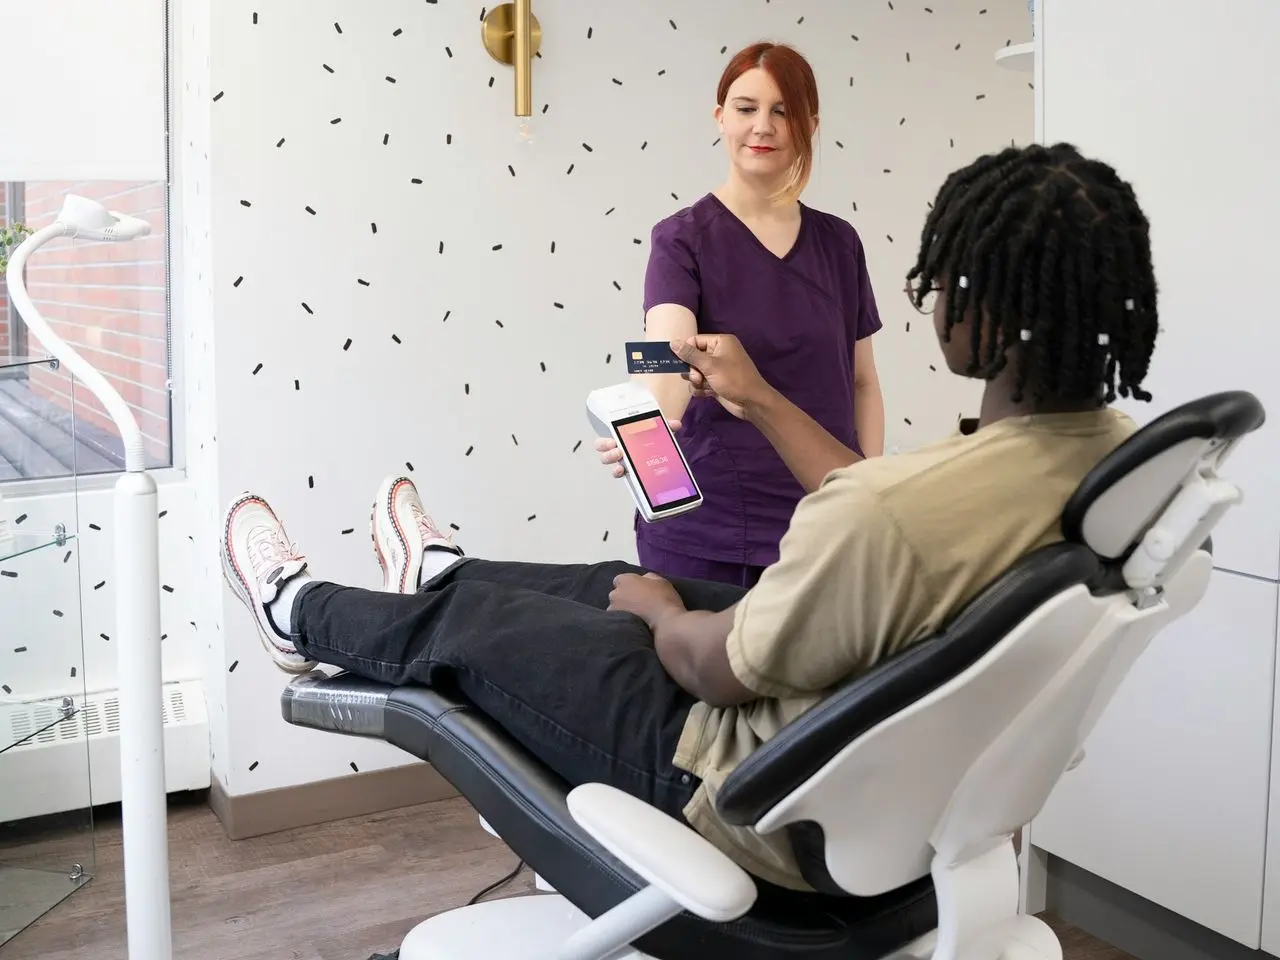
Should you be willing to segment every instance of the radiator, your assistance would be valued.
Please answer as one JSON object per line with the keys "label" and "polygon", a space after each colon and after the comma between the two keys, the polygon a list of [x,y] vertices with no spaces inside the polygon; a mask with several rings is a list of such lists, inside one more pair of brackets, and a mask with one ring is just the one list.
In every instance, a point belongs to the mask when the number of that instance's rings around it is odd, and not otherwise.
{"label": "radiator", "polygon": [[[22,703],[0,703],[0,748],[16,742],[0,755],[0,823],[77,810],[120,801],[119,692],[109,689],[80,698],[58,697]],[[210,786],[209,733],[205,699],[200,681],[166,682],[162,695],[167,792],[201,789]]]}

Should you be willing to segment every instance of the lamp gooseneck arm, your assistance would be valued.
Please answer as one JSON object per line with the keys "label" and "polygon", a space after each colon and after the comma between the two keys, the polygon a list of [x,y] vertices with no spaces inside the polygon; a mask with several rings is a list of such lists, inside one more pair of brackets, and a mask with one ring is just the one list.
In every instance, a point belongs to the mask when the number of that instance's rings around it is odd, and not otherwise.
{"label": "lamp gooseneck arm", "polygon": [[119,431],[123,442],[126,472],[137,473],[145,470],[145,450],[142,434],[134,414],[116,389],[70,345],[55,333],[36,308],[26,289],[24,274],[25,265],[31,254],[50,240],[75,234],[76,230],[59,220],[27,236],[11,255],[7,271],[7,286],[11,302],[33,335],[74,376],[81,381],[102,404]]}

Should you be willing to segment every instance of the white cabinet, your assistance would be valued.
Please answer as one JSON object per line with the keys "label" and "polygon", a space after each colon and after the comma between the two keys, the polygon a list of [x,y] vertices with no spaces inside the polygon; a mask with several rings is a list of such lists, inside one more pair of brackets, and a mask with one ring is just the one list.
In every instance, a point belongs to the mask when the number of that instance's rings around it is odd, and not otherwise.
{"label": "white cabinet", "polygon": [[1161,329],[1148,381],[1156,402],[1119,404],[1141,423],[1186,400],[1216,390],[1249,389],[1266,405],[1270,421],[1230,459],[1223,473],[1243,487],[1244,499],[1213,532],[1216,570],[1208,594],[1196,610],[1158,636],[1133,669],[1089,740],[1084,764],[1065,775],[1030,832],[1032,844],[1241,943],[1280,955],[1280,724],[1274,718],[1280,553],[1280,377],[1275,375],[1280,329],[1257,319],[1267,296],[1246,278],[1273,276],[1276,223],[1280,223],[1280,182],[1272,170],[1280,142],[1280,75],[1271,52],[1280,41],[1280,4],[1274,0],[1233,0],[1227,16],[1218,0],[1037,0],[1037,124],[1044,143],[1067,142],[1112,165],[1131,183],[1148,218],[1160,295]]}
{"label": "white cabinet", "polygon": [[1275,689],[1273,696],[1272,759],[1268,821],[1269,826],[1266,851],[1266,862],[1262,911],[1261,950],[1280,957],[1280,668],[1276,672]]}
{"label": "white cabinet", "polygon": [[1180,0],[1170,4],[1145,0],[1037,0],[1042,18],[1039,117],[1045,142],[1065,141],[1115,166],[1121,177],[1131,182],[1148,217],[1160,293],[1161,329],[1147,384],[1156,402],[1121,404],[1140,422],[1195,396],[1222,389],[1247,389],[1258,395],[1268,409],[1269,421],[1240,451],[1229,472],[1245,489],[1245,503],[1228,515],[1214,535],[1217,565],[1274,580],[1280,577],[1280,389],[1275,357],[1280,349],[1280,328],[1266,318],[1272,296],[1263,278],[1275,275],[1275,234],[1280,218],[1280,183],[1273,170],[1280,145],[1280,75],[1273,52],[1280,39],[1280,2],[1269,0]]}
{"label": "white cabinet", "polygon": [[1259,947],[1267,825],[1276,637],[1277,584],[1216,570],[1205,598],[1195,610],[1157,636],[1133,668],[1087,743],[1084,763],[1064,777],[1030,830],[1034,845],[1213,930],[1253,948]]}

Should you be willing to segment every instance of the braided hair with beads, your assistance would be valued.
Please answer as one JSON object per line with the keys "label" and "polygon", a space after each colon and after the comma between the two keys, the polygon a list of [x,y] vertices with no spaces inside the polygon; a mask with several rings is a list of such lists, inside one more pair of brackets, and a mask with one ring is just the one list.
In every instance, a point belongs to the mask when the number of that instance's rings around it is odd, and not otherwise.
{"label": "braided hair with beads", "polygon": [[1012,147],[984,156],[951,174],[941,187],[923,229],[918,260],[907,277],[918,309],[929,290],[944,291],[946,305],[944,341],[967,314],[986,319],[972,324],[972,360],[966,374],[991,380],[1007,366],[1006,348],[1017,346],[1013,401],[1021,402],[1029,385],[1034,404],[1046,401],[1106,405],[1120,395],[1148,401],[1152,396],[1142,389],[1158,329],[1157,288],[1151,258],[1148,222],[1131,187],[1107,164],[1084,157],[1071,145]]}

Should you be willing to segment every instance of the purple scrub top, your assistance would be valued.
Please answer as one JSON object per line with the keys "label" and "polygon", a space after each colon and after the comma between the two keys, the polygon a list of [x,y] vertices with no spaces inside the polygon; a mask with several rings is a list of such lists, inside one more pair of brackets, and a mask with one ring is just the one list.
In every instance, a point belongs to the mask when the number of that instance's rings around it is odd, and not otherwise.
{"label": "purple scrub top", "polygon": [[[785,257],[774,256],[716,196],[709,194],[654,226],[645,283],[644,311],[662,302],[684,305],[696,316],[699,333],[728,333],[738,336],[765,379],[844,444],[861,453],[854,426],[853,355],[855,341],[875,333],[882,326],[867,271],[864,248],[854,227],[841,218],[801,205],[801,224],[796,243]],[[637,541],[690,557],[764,567],[777,561],[779,544],[804,490],[757,428],[729,414],[715,399],[691,399],[677,438],[704,493],[704,505],[691,513],[651,524],[636,517]]]}

